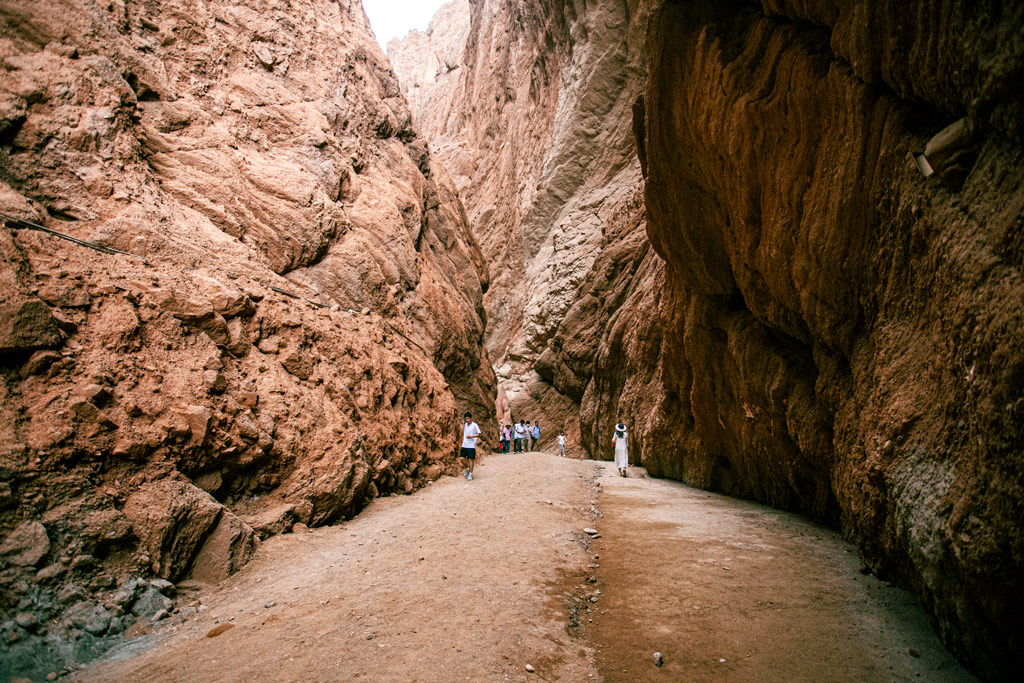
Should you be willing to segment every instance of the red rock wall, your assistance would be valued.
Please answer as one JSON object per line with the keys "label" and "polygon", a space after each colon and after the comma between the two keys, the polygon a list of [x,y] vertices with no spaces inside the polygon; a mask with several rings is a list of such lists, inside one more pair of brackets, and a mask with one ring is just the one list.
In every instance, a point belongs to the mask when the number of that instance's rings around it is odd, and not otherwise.
{"label": "red rock wall", "polygon": [[[1024,67],[1024,13],[998,3],[930,3],[913,12],[895,3],[764,3],[766,7],[667,2],[651,25],[643,130],[649,236],[666,263],[665,289],[655,297],[660,343],[645,331],[625,331],[620,350],[609,345],[601,362],[613,377],[606,385],[635,416],[644,465],[652,472],[809,514],[845,528],[877,573],[913,585],[946,643],[981,673],[1000,678],[1019,666],[1023,632],[1017,615],[1022,605],[1022,430],[1024,426],[1024,283],[1021,278],[1024,163],[1021,147],[1022,99],[1015,85]],[[646,358],[663,398],[638,400],[628,394],[638,383],[616,368],[619,358]],[[965,115],[975,133],[946,145],[932,137]],[[907,155],[927,148],[938,174],[925,180]]]}
{"label": "red rock wall", "polygon": [[[632,426],[633,459],[652,473],[805,513],[847,531],[877,574],[913,586],[947,645],[986,676],[1006,676],[1021,652],[1022,478],[1022,209],[1021,97],[1024,9],[1007,3],[767,1],[759,3],[663,2],[600,3],[598,8],[563,2],[474,3],[459,22],[448,15],[426,37],[391,50],[404,87],[418,90],[416,118],[456,180],[491,268],[489,347],[514,408],[560,420],[578,410],[579,442],[594,457],[611,457],[607,442],[618,419]],[[452,55],[443,23],[460,32],[470,26],[459,68],[416,72],[416,50]],[[907,155],[927,149],[937,173],[926,180]],[[637,155],[644,178],[608,178]],[[530,251],[539,236],[570,246]],[[573,210],[604,194],[593,216]],[[545,312],[532,301],[548,298],[566,304]]]}
{"label": "red rock wall", "polygon": [[260,537],[287,530],[295,523],[323,524],[354,514],[376,495],[414,491],[453,464],[460,411],[472,407],[488,434],[493,428],[494,375],[483,347],[486,270],[452,183],[429,155],[358,2],[309,0],[268,7],[265,3],[0,1],[0,209],[132,254],[102,254],[27,230],[0,229],[0,533],[16,539],[0,552],[0,610],[10,610],[31,583],[52,594],[68,583],[104,590],[127,573],[151,571],[174,580],[190,575],[214,581],[243,565]]}
{"label": "red rock wall", "polygon": [[[417,32],[389,46],[389,54],[406,92],[418,102],[414,117],[456,183],[489,267],[490,283],[484,300],[488,315],[487,345],[516,419],[541,419],[545,440],[565,428],[573,451],[579,453],[578,403],[589,382],[598,346],[615,306],[606,294],[610,278],[625,287],[638,249],[647,249],[643,231],[640,165],[636,157],[630,112],[643,84],[644,33],[648,8],[637,2],[590,3],[495,2],[453,2],[437,14],[427,34]],[[461,45],[451,41],[467,34]]]}

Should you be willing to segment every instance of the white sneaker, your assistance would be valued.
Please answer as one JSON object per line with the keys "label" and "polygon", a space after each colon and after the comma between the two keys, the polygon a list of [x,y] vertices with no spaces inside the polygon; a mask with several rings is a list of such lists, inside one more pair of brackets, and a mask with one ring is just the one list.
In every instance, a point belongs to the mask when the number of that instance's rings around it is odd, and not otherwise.
{"label": "white sneaker", "polygon": [[472,473],[470,472],[468,473],[467,474],[467,479],[471,481],[474,478]]}
{"label": "white sneaker", "polygon": [[470,471],[467,467],[464,473],[464,477],[466,477],[468,478],[470,474]]}

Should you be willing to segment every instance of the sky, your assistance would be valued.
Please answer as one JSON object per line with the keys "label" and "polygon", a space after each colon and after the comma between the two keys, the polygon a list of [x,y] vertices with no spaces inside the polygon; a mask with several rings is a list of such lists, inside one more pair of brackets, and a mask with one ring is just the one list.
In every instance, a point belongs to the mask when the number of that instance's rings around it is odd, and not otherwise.
{"label": "sky", "polygon": [[377,39],[386,52],[387,43],[394,37],[403,37],[414,28],[424,31],[428,28],[430,20],[439,8],[447,0],[363,0],[363,4]]}

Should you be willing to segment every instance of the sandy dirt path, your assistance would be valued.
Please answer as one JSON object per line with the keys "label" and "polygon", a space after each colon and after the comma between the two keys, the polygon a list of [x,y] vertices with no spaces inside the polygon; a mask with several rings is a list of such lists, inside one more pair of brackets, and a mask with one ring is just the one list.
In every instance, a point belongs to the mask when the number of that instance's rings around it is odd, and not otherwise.
{"label": "sandy dirt path", "polygon": [[[596,465],[537,453],[488,456],[471,483],[460,477],[445,477],[415,495],[379,498],[353,521],[304,533],[271,537],[241,572],[201,594],[204,605],[201,615],[141,654],[123,648],[78,674],[80,681],[486,681],[545,680],[586,681],[595,673],[587,643],[566,633],[564,608],[558,598],[566,577],[588,564],[583,528],[590,525]],[[214,639],[204,635],[223,622],[235,625]],[[526,663],[535,667],[537,673],[527,674]]]}
{"label": "sandy dirt path", "polygon": [[[78,675],[81,681],[534,681],[973,681],[940,645],[911,594],[859,573],[857,553],[834,533],[793,515],[644,476],[638,468],[623,480],[609,464],[563,459],[544,453],[490,456],[473,481],[447,477],[415,495],[379,499],[356,519],[334,527],[270,538],[243,572],[200,594],[204,609],[195,620],[120,649]],[[204,636],[221,623],[233,627],[213,639]],[[661,669],[652,663],[655,650],[665,655]],[[581,532],[587,526],[601,531],[595,540]]]}
{"label": "sandy dirt path", "polygon": [[[642,470],[630,468],[630,477],[623,479],[608,465],[600,478],[601,537],[593,545],[601,557],[597,578],[603,594],[588,637],[598,648],[597,665],[604,682],[633,681],[913,681],[946,682],[974,680],[939,643],[913,594],[858,572],[861,564],[854,548],[832,531],[800,517],[763,506],[698,490],[675,482],[645,478]],[[653,664],[653,652],[661,651],[665,662],[660,669]]]}

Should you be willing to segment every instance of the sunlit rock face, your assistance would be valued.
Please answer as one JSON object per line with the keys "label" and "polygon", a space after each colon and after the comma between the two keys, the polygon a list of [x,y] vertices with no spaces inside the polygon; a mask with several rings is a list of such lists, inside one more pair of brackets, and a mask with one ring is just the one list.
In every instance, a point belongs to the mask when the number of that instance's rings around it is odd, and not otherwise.
{"label": "sunlit rock face", "polygon": [[609,457],[609,433],[618,419],[632,426],[633,457],[652,473],[796,510],[846,530],[875,572],[913,586],[945,642],[978,671],[997,678],[1019,668],[1022,595],[1022,425],[1024,421],[1022,174],[1024,10],[993,2],[932,4],[792,2],[740,4],[703,2],[555,3],[475,3],[449,12],[414,49],[452,54],[446,36],[469,29],[460,62],[403,83],[423,94],[414,115],[459,188],[490,268],[488,347],[515,410],[577,425],[579,442],[594,456]]}
{"label": "sunlit rock face", "polygon": [[513,417],[545,420],[544,437],[552,437],[564,427],[572,443],[579,442],[578,406],[591,381],[598,348],[641,262],[655,269],[658,261],[644,235],[642,184],[633,131],[632,110],[644,84],[644,51],[647,8],[633,3],[596,3],[592,6],[455,1],[442,8],[426,34],[415,32],[389,46],[389,54],[407,96],[418,98],[413,117],[456,183],[489,268],[490,284],[484,300],[488,316],[487,347],[510,400]]}
{"label": "sunlit rock face", "polygon": [[460,411],[470,407],[486,429],[493,429],[494,376],[484,348],[486,269],[452,182],[428,151],[358,2],[307,0],[272,6],[262,2],[67,2],[0,2],[0,210],[125,253],[98,252],[10,224],[0,235],[0,536],[15,538],[0,551],[0,609],[6,621],[24,581],[53,618],[63,606],[52,599],[68,582],[92,587],[101,601],[109,581],[127,574],[217,581],[246,563],[260,538],[302,524],[324,524],[353,515],[377,495],[412,492],[452,466]]}

